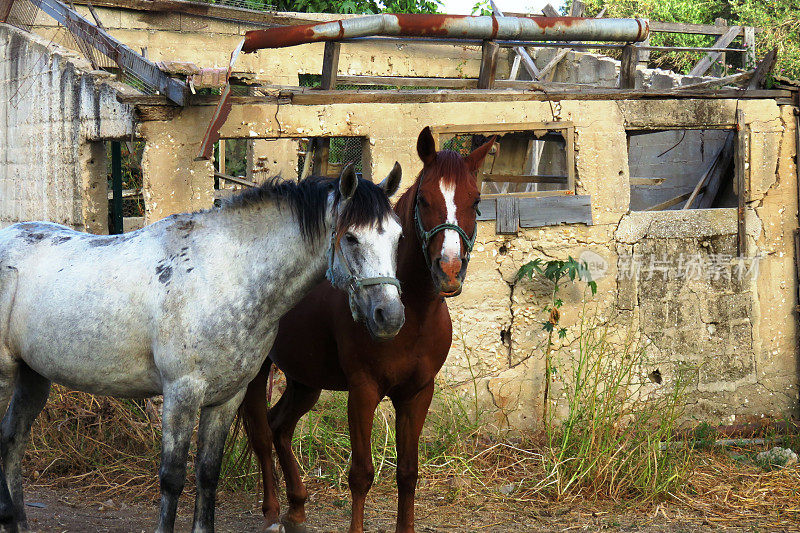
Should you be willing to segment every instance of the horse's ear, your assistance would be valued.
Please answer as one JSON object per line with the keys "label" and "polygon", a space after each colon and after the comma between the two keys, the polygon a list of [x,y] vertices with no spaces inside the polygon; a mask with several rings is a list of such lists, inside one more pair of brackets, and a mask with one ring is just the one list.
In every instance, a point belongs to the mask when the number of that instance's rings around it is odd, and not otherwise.
{"label": "horse's ear", "polygon": [[497,137],[496,135],[491,137],[488,141],[469,154],[465,159],[469,168],[473,172],[478,171],[482,165],[489,151],[495,143]]}
{"label": "horse's ear", "polygon": [[339,188],[342,200],[350,199],[355,193],[358,184],[358,180],[355,172],[353,163],[352,162],[345,165],[341,172],[339,179]]}
{"label": "horse's ear", "polygon": [[424,164],[426,166],[432,163],[436,157],[436,151],[435,142],[431,132],[430,128],[426,126],[419,135],[417,143],[417,149],[418,155]]}
{"label": "horse's ear", "polygon": [[379,185],[384,191],[388,198],[392,196],[397,192],[400,185],[402,177],[402,170],[399,163],[395,162],[394,166],[386,177]]}

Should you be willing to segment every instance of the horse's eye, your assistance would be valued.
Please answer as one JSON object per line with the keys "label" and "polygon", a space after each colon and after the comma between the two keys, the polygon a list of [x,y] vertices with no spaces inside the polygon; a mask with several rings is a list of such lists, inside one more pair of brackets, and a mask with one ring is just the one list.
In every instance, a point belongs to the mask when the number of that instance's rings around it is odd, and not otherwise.
{"label": "horse's eye", "polygon": [[358,240],[353,234],[349,233],[345,234],[345,238],[348,244],[353,245],[357,245],[359,241]]}
{"label": "horse's eye", "polygon": [[428,201],[423,197],[421,195],[418,199],[419,204],[425,207],[428,207],[429,205]]}

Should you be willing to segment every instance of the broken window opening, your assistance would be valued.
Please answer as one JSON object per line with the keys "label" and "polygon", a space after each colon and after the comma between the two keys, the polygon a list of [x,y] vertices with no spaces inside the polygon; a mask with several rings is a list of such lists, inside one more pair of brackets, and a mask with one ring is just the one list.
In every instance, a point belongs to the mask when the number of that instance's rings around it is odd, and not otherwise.
{"label": "broken window opening", "polygon": [[589,195],[575,195],[576,172],[574,145],[575,131],[572,122],[543,122],[534,123],[437,126],[430,128],[440,149],[449,149],[466,156],[496,134],[497,140],[477,174],[481,196],[479,220],[495,220],[497,234],[516,234],[519,228],[538,227],[573,223],[592,224],[590,199]]}
{"label": "broken window opening", "polygon": [[[141,228],[144,224],[145,205],[142,193],[142,169],[141,164],[145,143],[141,141],[105,141],[105,145],[108,194],[108,224],[109,234],[117,234]],[[121,202],[115,202],[114,190],[121,192]]]}
{"label": "broken window opening", "polygon": [[678,129],[659,131],[627,131],[630,186],[630,211],[648,211],[735,207],[738,201],[734,185],[734,157],[736,136],[734,130],[716,129]]}
{"label": "broken window opening", "polygon": [[366,152],[365,145],[367,141],[365,137],[316,137],[300,139],[297,163],[297,176],[299,180],[311,175],[338,177],[343,169],[348,163],[352,163],[357,176],[361,177],[365,166],[364,157]]}

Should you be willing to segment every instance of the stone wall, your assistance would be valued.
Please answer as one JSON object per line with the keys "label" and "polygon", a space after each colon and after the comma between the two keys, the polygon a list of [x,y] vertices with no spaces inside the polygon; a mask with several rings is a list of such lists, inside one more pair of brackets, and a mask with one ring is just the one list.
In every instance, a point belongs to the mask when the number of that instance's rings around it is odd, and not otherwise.
{"label": "stone wall", "polygon": [[[397,159],[401,164],[406,188],[422,167],[415,154],[416,137],[424,125],[541,121],[572,120],[576,129],[577,194],[591,194],[593,226],[578,224],[521,230],[517,236],[496,235],[494,222],[482,222],[462,296],[449,300],[455,326],[453,347],[443,374],[471,391],[474,383],[479,393],[479,403],[499,428],[530,429],[540,425],[544,372],[540,307],[544,304],[541,283],[515,280],[518,267],[534,258],[580,257],[590,252],[607,265],[592,304],[598,316],[616,332],[637,334],[648,347],[646,374],[658,370],[663,382],[652,386],[668,392],[681,377],[692,405],[687,416],[715,422],[734,422],[752,417],[789,415],[797,409],[797,335],[794,311],[796,288],[792,232],[797,226],[797,190],[794,157],[795,124],[791,108],[768,100],[650,100],[646,101],[561,101],[556,107],[539,101],[408,104],[337,104],[321,106],[281,105],[279,121],[272,104],[234,105],[221,136],[259,138],[350,135],[366,137],[371,175],[383,176]],[[666,126],[733,128],[737,108],[744,113],[751,154],[746,173],[752,191],[745,210],[749,258],[757,256],[758,270],[747,268],[739,279],[735,257],[736,210],[726,209],[630,213],[629,157],[623,147],[628,129],[660,129]],[[211,107],[186,108],[172,121],[142,123],[138,131],[146,140],[145,159],[158,163],[159,175],[147,195],[156,208],[147,208],[150,221],[179,210],[210,205],[212,178],[207,164],[193,164],[188,189],[185,162],[199,147],[201,127],[211,117]],[[569,327],[578,323],[583,292],[578,285],[564,292],[563,322]],[[627,276],[632,258],[642,265],[668,265],[667,269]],[[573,327],[556,355],[568,357],[576,341]],[[688,260],[704,264],[692,278],[683,273]],[[166,153],[177,149],[184,155],[169,160]],[[553,397],[557,400],[561,387],[556,383]],[[386,122],[386,116],[403,118]]]}
{"label": "stone wall", "polygon": [[0,156],[0,227],[25,220],[47,220],[98,233],[107,233],[107,189],[105,177],[105,152],[100,141],[104,139],[130,137],[133,130],[132,108],[116,101],[117,91],[125,89],[113,83],[99,73],[90,73],[92,66],[77,56],[42,39],[0,23]]}

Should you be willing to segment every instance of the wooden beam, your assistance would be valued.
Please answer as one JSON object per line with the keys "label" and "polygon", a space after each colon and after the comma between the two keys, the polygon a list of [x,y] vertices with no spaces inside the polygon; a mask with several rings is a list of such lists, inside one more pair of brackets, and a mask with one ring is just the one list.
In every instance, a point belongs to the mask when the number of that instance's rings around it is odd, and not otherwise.
{"label": "wooden beam", "polygon": [[776,63],[778,49],[776,48],[767,53],[760,63],[758,64],[752,77],[746,89],[758,89],[763,87],[767,77],[773,69]]}
{"label": "wooden beam", "polygon": [[636,82],[636,68],[638,64],[638,55],[639,51],[636,46],[629,44],[623,48],[621,62],[620,75],[618,85],[620,89],[634,89]]}
{"label": "wooden beam", "polygon": [[591,199],[590,195],[569,195],[565,196],[556,196],[537,198],[519,198],[519,223],[522,228],[539,227],[566,224],[581,224],[592,225]]}
{"label": "wooden beam", "polygon": [[434,135],[449,134],[482,133],[488,134],[540,130],[566,130],[574,125],[572,122],[565,121],[563,122],[533,122],[511,123],[465,124],[449,124],[432,126],[431,130]]}
{"label": "wooden beam", "polygon": [[493,174],[482,174],[482,182],[501,183],[558,183],[566,185],[568,178],[567,176],[545,175],[515,175]]}
{"label": "wooden beam", "polygon": [[324,47],[322,71],[320,90],[332,90],[336,89],[341,42],[326,42]]}
{"label": "wooden beam", "polygon": [[[712,63],[709,74],[714,77],[722,77],[725,73],[724,65],[726,64],[727,58],[726,53],[721,53],[716,60]],[[728,26],[728,22],[723,18],[719,17],[715,19],[715,26],[726,27]]]}
{"label": "wooden beam", "polygon": [[675,87],[673,90],[677,92],[684,90],[695,90],[727,85],[736,85],[750,81],[756,70],[749,70],[749,71],[702,82]]}
{"label": "wooden beam", "polygon": [[723,178],[727,173],[733,159],[735,132],[730,132],[727,136],[722,146],[710,164],[701,177],[691,195],[682,209],[690,209],[698,195],[703,191],[702,196],[698,202],[697,208],[709,208],[713,206],[713,202],[719,190]]}
{"label": "wooden beam", "polygon": [[256,183],[239,177],[232,176],[218,172],[214,172],[214,177],[248,187],[256,187],[260,186]]}
{"label": "wooden beam", "polygon": [[654,211],[665,210],[686,200],[691,196],[692,192],[688,192],[683,194],[647,208],[643,211]]}
{"label": "wooden beam", "polygon": [[[655,21],[650,21],[650,31],[658,33],[678,33],[691,34],[714,35],[724,35],[729,29],[713,25],[709,25],[682,23],[665,22]],[[760,30],[755,31],[759,32]]]}
{"label": "wooden beam", "polygon": [[482,57],[478,81],[478,89],[491,89],[495,79],[500,47],[496,42],[485,40],[482,45]]}
{"label": "wooden beam", "polygon": [[336,78],[341,85],[378,85],[416,87],[431,87],[454,88],[462,89],[467,88],[477,88],[478,78],[447,78],[425,77],[378,76],[349,75],[340,75]]}
{"label": "wooden beam", "polygon": [[481,194],[482,199],[494,199],[511,196],[522,198],[537,198],[553,196],[571,196],[570,191],[564,190],[558,191],[541,191],[519,192],[497,193]]}
{"label": "wooden beam", "polygon": [[737,133],[735,157],[735,166],[736,190],[738,199],[737,208],[737,253],[739,257],[747,257],[746,214],[746,205],[749,195],[748,177],[745,169],[747,160],[748,133],[743,110],[737,110]]}
{"label": "wooden beam", "polygon": [[[731,89],[682,91],[678,93],[671,90],[622,90],[610,88],[593,88],[567,89],[544,92],[535,90],[464,90],[460,91],[446,90],[394,90],[390,91],[344,90],[332,91],[312,90],[308,88],[293,88],[289,90],[282,90],[277,94],[258,96],[234,96],[230,98],[232,105],[317,105],[371,103],[430,103],[453,102],[490,102],[614,100],[669,100],[690,99],[701,100],[732,99],[791,99],[795,92],[788,90],[743,90]],[[168,100],[160,95],[119,95],[116,100],[137,106],[170,106]],[[191,99],[191,106],[217,106],[219,96],[196,96]]]}
{"label": "wooden beam", "polygon": [[756,63],[756,51],[755,28],[747,26],[743,28],[743,47],[748,51],[743,54],[742,61],[742,68],[747,69],[751,69],[755,67]]}
{"label": "wooden beam", "polygon": [[[689,75],[694,76],[700,76],[704,75],[714,62],[721,56],[723,52],[709,52],[696,64],[690,72]],[[731,26],[715,43],[713,48],[723,50],[741,33],[741,26]]]}

